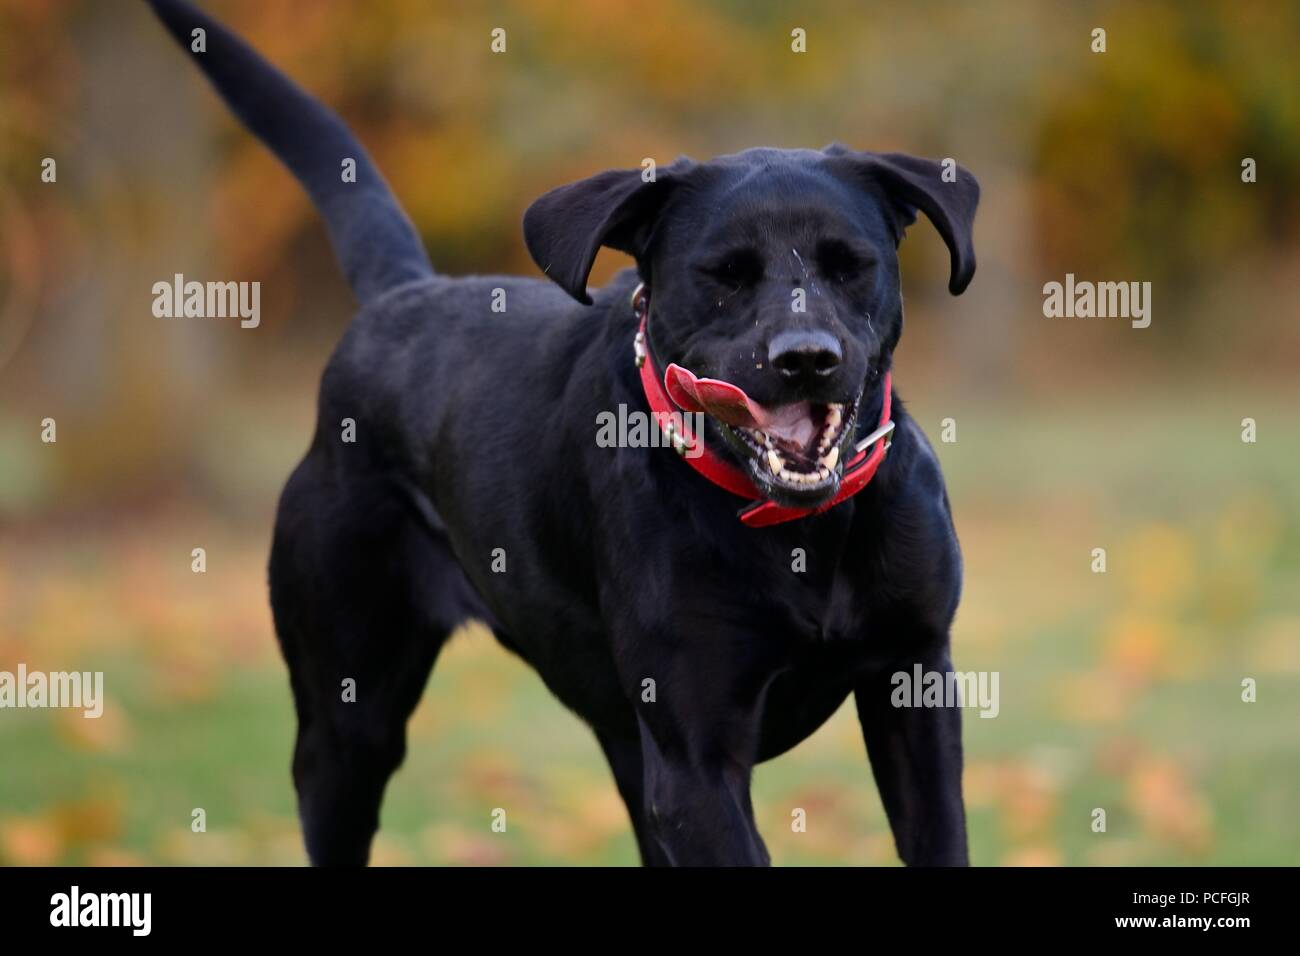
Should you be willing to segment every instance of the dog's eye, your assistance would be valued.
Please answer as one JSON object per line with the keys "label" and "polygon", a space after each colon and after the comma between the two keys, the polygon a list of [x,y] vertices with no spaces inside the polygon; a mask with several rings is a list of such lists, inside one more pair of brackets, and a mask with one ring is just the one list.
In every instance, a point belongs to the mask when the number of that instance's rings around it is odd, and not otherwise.
{"label": "dog's eye", "polygon": [[712,277],[730,286],[741,287],[755,284],[763,275],[763,263],[757,252],[751,249],[738,249],[730,252],[719,260],[704,267],[704,271]]}
{"label": "dog's eye", "polygon": [[833,281],[840,283],[852,282],[865,276],[873,264],[872,259],[840,240],[827,240],[820,243],[817,248],[817,260],[819,269],[822,275]]}

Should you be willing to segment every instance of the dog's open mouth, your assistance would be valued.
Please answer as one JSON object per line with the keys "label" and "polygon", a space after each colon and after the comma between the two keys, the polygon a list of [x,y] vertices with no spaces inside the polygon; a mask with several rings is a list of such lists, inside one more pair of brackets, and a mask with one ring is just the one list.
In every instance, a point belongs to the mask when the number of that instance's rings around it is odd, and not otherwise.
{"label": "dog's open mouth", "polygon": [[671,399],[686,411],[704,412],[717,420],[732,450],[746,465],[752,479],[767,496],[781,504],[812,506],[832,498],[838,489],[843,471],[846,442],[854,433],[860,396],[840,403],[797,402],[774,407],[763,406],[753,401],[737,385],[714,379],[702,379],[675,364],[669,366],[664,380]]}
{"label": "dog's open mouth", "polygon": [[856,403],[815,404],[804,402],[777,408],[763,427],[725,426],[739,437],[758,459],[759,469],[766,468],[766,480],[792,488],[811,490],[838,483],[841,466],[841,446],[856,414]]}

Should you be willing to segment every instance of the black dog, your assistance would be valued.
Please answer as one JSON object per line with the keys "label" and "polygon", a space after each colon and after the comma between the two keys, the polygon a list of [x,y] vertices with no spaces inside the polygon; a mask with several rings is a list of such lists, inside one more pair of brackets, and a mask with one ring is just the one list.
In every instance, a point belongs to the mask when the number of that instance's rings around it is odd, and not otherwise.
{"label": "black dog", "polygon": [[[951,293],[963,292],[975,270],[971,234],[979,187],[967,171],[893,153],[759,149],[698,164],[681,158],[645,182],[641,171],[608,171],[544,195],[525,214],[527,248],[552,283],[511,277],[441,278],[379,174],[342,122],[213,21],[181,1],[152,0],[161,20],[188,50],[196,27],[206,30],[206,50],[192,55],[236,113],[293,170],[316,202],[361,309],[322,376],[317,433],[281,498],[270,562],[271,602],[300,718],[293,770],[308,853],[314,863],[366,862],[386,782],[405,756],[405,728],[444,640],[463,621],[479,618],[597,733],[648,864],[766,864],[769,858],[755,825],[749,790],[752,767],[803,741],[854,693],[872,767],[902,860],[910,864],[966,864],[959,710],[891,706],[892,673],[950,672],[949,629],[960,594],[961,562],[939,465],[923,434],[890,393],[889,367],[903,325],[896,247],[919,209],[934,223],[951,252]],[[651,447],[600,448],[595,437],[601,412],[664,410],[665,394],[707,423],[699,436],[679,417],[665,416],[666,441]],[[589,299],[586,278],[601,244],[629,253],[638,263]],[[356,182],[341,181],[343,159],[357,160]],[[344,418],[355,422],[355,441],[344,441]]]}

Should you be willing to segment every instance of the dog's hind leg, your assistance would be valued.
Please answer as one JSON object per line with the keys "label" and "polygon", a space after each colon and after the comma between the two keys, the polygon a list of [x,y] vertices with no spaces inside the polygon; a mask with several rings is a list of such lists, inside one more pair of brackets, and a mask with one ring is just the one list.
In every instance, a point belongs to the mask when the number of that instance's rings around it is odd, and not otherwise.
{"label": "dog's hind leg", "polygon": [[314,864],[365,864],[379,821],[379,808],[387,781],[405,756],[407,720],[417,704],[440,648],[456,625],[475,614],[475,598],[445,539],[413,510],[402,492],[382,477],[343,477],[310,455],[289,481],[281,500],[270,564],[271,598],[277,630],[290,672],[298,719],[293,775],[308,855]]}

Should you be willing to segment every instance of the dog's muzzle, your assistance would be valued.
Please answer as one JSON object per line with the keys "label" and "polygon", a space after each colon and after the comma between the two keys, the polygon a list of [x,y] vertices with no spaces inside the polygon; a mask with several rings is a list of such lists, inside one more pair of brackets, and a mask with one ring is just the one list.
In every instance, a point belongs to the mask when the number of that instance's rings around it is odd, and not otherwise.
{"label": "dog's muzzle", "polygon": [[[699,474],[732,493],[755,502],[739,511],[740,520],[750,527],[761,527],[822,513],[858,493],[872,480],[890,446],[894,423],[891,418],[892,386],[890,373],[884,374],[882,413],[876,430],[846,449],[856,427],[856,404],[820,406],[815,415],[809,403],[793,403],[772,410],[753,401],[739,386],[721,380],[702,378],[676,364],[670,364],[660,380],[649,346],[649,294],[643,282],[633,292],[631,305],[639,322],[633,348],[647,402],[673,446]],[[730,431],[751,454],[752,476],[704,445],[704,439],[678,423],[677,411],[705,412]],[[778,504],[759,488],[761,484],[814,493],[839,485],[831,500],[809,508]]]}

